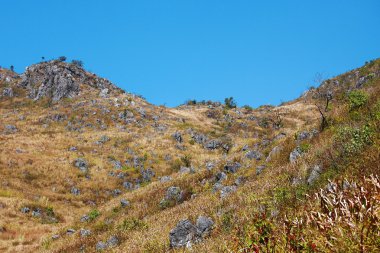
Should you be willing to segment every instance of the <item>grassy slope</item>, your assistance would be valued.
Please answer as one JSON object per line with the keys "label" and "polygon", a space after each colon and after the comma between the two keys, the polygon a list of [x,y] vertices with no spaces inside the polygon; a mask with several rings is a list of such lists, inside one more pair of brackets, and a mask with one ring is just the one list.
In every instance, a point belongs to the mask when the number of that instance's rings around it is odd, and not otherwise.
{"label": "grassy slope", "polygon": [[[318,211],[318,204],[304,197],[306,193],[311,194],[327,184],[327,179],[360,178],[364,175],[378,172],[378,119],[370,116],[370,112],[376,112],[379,95],[379,81],[375,77],[362,88],[370,97],[365,105],[350,111],[347,90],[356,82],[353,71],[333,80],[340,80],[341,86],[334,87],[335,95],[328,113],[330,126],[316,137],[299,143],[308,152],[294,164],[288,164],[289,153],[297,144],[293,137],[298,131],[319,127],[319,115],[314,104],[322,102],[311,98],[311,94],[279,107],[270,109],[244,110],[242,115],[221,109],[219,119],[206,118],[207,107],[203,106],[194,106],[172,109],[151,106],[142,100],[125,95],[119,95],[119,102],[127,98],[135,100],[137,105],[116,107],[114,99],[98,99],[98,104],[92,106],[89,101],[97,96],[96,91],[89,90],[84,97],[59,103],[53,108],[47,108],[43,102],[32,103],[23,98],[2,99],[0,109],[3,125],[12,124],[18,126],[19,132],[0,136],[0,173],[2,177],[0,196],[2,222],[7,231],[1,233],[0,251],[21,251],[74,252],[84,245],[88,252],[92,252],[97,241],[106,239],[111,235],[118,235],[122,244],[112,251],[119,252],[160,252],[169,250],[168,234],[180,219],[187,218],[193,219],[202,214],[212,217],[216,224],[211,236],[203,243],[193,246],[194,251],[203,252],[237,251],[243,249],[247,252],[273,248],[277,251],[306,250],[331,250],[321,230],[311,224],[307,226],[294,237],[294,229],[284,218],[285,213],[291,220],[303,216],[306,207]],[[131,148],[138,157],[145,157],[145,166],[154,168],[156,175],[153,182],[131,192],[123,191],[122,196],[114,197],[109,192],[115,189],[122,189],[122,181],[108,176],[108,172],[114,170],[109,161],[110,156],[120,161],[133,157],[130,153]],[[212,192],[213,176],[228,161],[240,161],[244,166],[237,174],[229,174],[225,185],[232,185],[238,176],[246,176],[246,183],[239,187],[237,192],[222,200],[218,194]],[[340,149],[350,138],[340,138],[342,126],[361,127],[369,122],[374,131],[369,144],[363,145],[352,154]],[[241,149],[245,144],[253,145],[265,139],[271,139],[281,132],[286,132],[287,138],[270,142],[269,146],[258,146],[266,156],[274,146],[282,146],[282,151],[271,162],[246,160]],[[209,151],[192,142],[187,131],[190,127],[211,137],[229,137],[235,145],[226,156],[221,150]],[[188,199],[184,203],[162,210],[158,205],[168,186],[179,186],[187,192]],[[39,219],[21,213],[19,209],[25,205],[52,208],[59,219],[59,224],[45,224]],[[83,132],[68,132],[65,128],[67,121],[80,118],[96,126],[96,119],[101,118],[109,127],[105,130],[85,128]],[[121,131],[110,117],[125,109],[133,111],[141,124],[126,125],[126,131]],[[301,178],[303,183],[310,173],[310,167],[318,163],[325,169],[319,180],[310,187],[305,183],[293,185],[293,178]],[[283,119],[283,128],[261,127],[256,122],[247,119],[251,116],[274,119],[277,111]],[[72,164],[77,157],[84,157],[89,161],[91,180],[86,179]],[[197,173],[180,175],[177,171],[181,157],[190,156],[192,165],[197,168]],[[78,234],[70,236],[65,235],[65,229],[70,228],[89,228],[93,235],[82,240]],[[100,216],[89,223],[79,223],[80,217],[94,209],[100,210]],[[178,150],[171,134],[178,130],[183,133],[185,150]],[[367,75],[380,69],[378,61],[359,69],[360,75]],[[58,113],[68,115],[68,120],[61,122],[52,122],[44,120],[48,115]],[[167,126],[166,132],[156,131],[152,115],[161,116],[157,123]],[[138,177],[138,172],[134,168],[124,167],[129,179]],[[119,201],[122,197],[131,201],[131,207],[121,210]],[[93,143],[104,135],[110,136],[110,141],[100,146]],[[174,180],[161,184],[157,177],[171,174]],[[215,161],[217,165],[211,172],[205,169],[205,161]],[[70,195],[70,188],[74,185],[81,189],[82,194],[77,196]],[[256,166],[260,164],[266,164],[267,168],[260,175],[256,175]],[[144,119],[135,111],[140,107],[145,108],[148,116]],[[223,112],[233,116],[234,123],[225,122]],[[53,241],[49,238],[53,234],[61,234],[61,238]],[[67,151],[70,146],[78,146],[78,152]],[[100,105],[112,111],[103,115]],[[87,101],[85,106],[74,106],[81,101]],[[163,158],[167,155],[173,157],[168,162]],[[96,202],[96,206],[88,205],[89,200]],[[342,251],[347,243],[342,239]],[[376,249],[376,244],[371,241],[370,246]],[[16,153],[15,149],[22,149],[23,153]],[[21,115],[25,116],[26,120],[18,120]],[[319,90],[327,89],[328,83]],[[189,198],[191,194],[196,194],[195,198]]]}

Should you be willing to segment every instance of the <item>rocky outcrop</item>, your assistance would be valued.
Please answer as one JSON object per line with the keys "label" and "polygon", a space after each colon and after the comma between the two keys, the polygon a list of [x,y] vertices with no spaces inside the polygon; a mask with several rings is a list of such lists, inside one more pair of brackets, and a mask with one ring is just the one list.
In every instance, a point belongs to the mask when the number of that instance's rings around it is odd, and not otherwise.
{"label": "rocky outcrop", "polygon": [[71,63],[67,63],[57,60],[53,60],[53,61],[38,63],[27,68],[25,72],[21,76],[22,80],[19,82],[19,86],[28,89],[29,97],[35,100],[38,100],[44,97],[50,98],[54,101],[60,100],[63,98],[72,98],[78,96],[81,90],[81,84],[86,85],[100,90],[101,91],[106,89],[110,92],[119,89],[106,79],[98,77],[94,74],[87,72],[79,65]]}

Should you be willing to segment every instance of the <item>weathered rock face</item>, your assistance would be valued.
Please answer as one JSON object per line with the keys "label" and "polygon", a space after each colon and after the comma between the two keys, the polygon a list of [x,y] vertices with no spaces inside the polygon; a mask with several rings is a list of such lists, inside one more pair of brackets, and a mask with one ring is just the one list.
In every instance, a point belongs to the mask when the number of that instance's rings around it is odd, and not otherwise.
{"label": "weathered rock face", "polygon": [[22,79],[19,85],[24,88],[28,89],[30,98],[37,100],[47,96],[54,101],[57,101],[63,98],[72,98],[78,95],[80,91],[80,85],[83,84],[102,90],[106,89],[111,90],[117,89],[111,82],[103,78],[100,78],[93,74],[87,72],[81,67],[77,65],[63,62],[56,60],[40,63],[31,66],[26,69],[25,73],[21,75]]}

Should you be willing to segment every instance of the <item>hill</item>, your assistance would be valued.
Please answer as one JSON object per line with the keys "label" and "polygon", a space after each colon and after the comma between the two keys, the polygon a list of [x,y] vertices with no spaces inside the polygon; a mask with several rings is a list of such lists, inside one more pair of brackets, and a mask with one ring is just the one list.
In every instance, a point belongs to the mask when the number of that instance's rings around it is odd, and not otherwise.
{"label": "hill", "polygon": [[0,252],[159,252],[191,250],[195,252],[336,252],[375,252],[379,250],[379,189],[380,60],[374,60],[359,68],[322,82],[319,87],[310,89],[299,98],[276,107],[272,106],[232,108],[217,102],[190,103],[174,108],[152,105],[141,97],[123,91],[107,80],[88,72],[78,63],[67,63],[61,59],[31,65],[21,76],[7,69],[0,69],[0,184]]}

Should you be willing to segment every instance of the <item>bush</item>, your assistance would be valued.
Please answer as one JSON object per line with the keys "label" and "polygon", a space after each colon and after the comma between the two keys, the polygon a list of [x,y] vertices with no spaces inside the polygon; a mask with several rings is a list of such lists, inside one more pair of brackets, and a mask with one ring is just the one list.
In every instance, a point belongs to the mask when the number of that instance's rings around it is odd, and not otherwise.
{"label": "bush", "polygon": [[[67,58],[65,56],[61,56],[57,59],[62,62],[66,61]],[[83,63],[82,62],[82,64],[83,64]]]}
{"label": "bush", "polygon": [[228,109],[236,108],[237,106],[236,102],[233,97],[228,97],[230,98],[225,98],[225,107]]}
{"label": "bush", "polygon": [[91,221],[92,220],[93,220],[97,218],[100,214],[100,213],[97,209],[93,209],[93,211],[92,209],[88,215]]}
{"label": "bush", "polygon": [[145,222],[139,219],[132,217],[134,218],[130,218],[124,219],[122,223],[119,227],[120,230],[127,231],[141,229],[146,229],[148,226]]}
{"label": "bush", "polygon": [[355,90],[357,91],[351,91],[348,95],[350,110],[355,110],[361,107],[366,104],[368,100],[368,96],[365,92],[360,90]]}
{"label": "bush", "polygon": [[373,143],[374,131],[369,125],[366,125],[360,128],[345,127],[338,129],[338,139],[341,144],[343,148],[343,152],[349,155],[357,154],[358,153],[363,150],[364,147]]}
{"label": "bush", "polygon": [[254,109],[252,107],[248,105],[244,105],[243,108],[250,112]]}
{"label": "bush", "polygon": [[195,100],[189,100],[184,103],[187,105],[196,105],[197,103],[198,102],[194,99]]}

